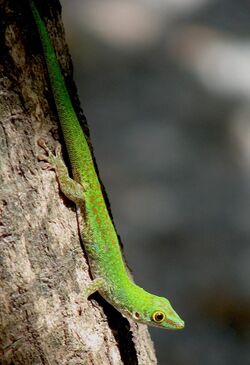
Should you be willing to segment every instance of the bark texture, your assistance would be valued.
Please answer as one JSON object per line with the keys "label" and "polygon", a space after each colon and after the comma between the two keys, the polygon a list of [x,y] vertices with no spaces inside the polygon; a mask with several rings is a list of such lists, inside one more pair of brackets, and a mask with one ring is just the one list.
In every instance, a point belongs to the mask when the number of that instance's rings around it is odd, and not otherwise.
{"label": "bark texture", "polygon": [[[4,365],[11,364],[19,365],[58,364],[72,365],[81,364],[143,364],[156,364],[153,346],[146,327],[129,322],[99,296],[95,295],[86,303],[81,294],[83,289],[90,278],[84,250],[80,243],[76,215],[74,206],[60,194],[54,172],[42,169],[42,163],[37,161],[37,155],[43,153],[36,143],[39,138],[44,137],[50,146],[54,146],[62,140],[57,124],[57,118],[38,35],[27,2],[18,0],[8,1],[0,1],[0,189],[0,363]],[[47,25],[54,42],[62,68],[77,111],[81,117],[76,91],[72,79],[72,69],[61,21],[58,15],[59,5],[57,1],[44,1],[41,5],[42,14],[47,20]]]}

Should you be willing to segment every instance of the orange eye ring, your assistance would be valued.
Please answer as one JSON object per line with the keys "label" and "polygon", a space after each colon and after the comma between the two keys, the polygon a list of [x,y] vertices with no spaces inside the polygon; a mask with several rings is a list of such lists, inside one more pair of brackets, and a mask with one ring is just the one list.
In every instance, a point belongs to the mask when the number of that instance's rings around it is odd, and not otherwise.
{"label": "orange eye ring", "polygon": [[155,311],[152,316],[153,321],[157,323],[161,323],[166,319],[166,315],[163,312],[159,311]]}

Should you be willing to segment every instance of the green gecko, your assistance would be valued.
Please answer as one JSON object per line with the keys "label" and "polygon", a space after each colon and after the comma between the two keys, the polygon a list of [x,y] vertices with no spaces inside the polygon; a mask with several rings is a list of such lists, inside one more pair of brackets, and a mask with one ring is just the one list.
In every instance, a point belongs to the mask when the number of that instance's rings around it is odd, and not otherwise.
{"label": "green gecko", "polygon": [[184,329],[184,322],[173,309],[170,303],[166,298],[153,295],[134,283],[129,276],[123,259],[117,235],[104,200],[100,184],[94,165],[90,149],[71,102],[57,58],[56,54],[45,25],[33,1],[31,0],[30,4],[34,19],[37,26],[45,58],[60,124],[69,157],[73,179],[69,177],[68,170],[59,153],[54,154],[44,145],[47,154],[44,158],[56,172],[60,188],[67,198],[74,202],[80,209],[84,223],[80,229],[81,235],[87,255],[93,280],[87,287],[85,291],[86,298],[93,293],[97,291],[124,316],[131,318],[135,321],[141,323],[167,329]]}

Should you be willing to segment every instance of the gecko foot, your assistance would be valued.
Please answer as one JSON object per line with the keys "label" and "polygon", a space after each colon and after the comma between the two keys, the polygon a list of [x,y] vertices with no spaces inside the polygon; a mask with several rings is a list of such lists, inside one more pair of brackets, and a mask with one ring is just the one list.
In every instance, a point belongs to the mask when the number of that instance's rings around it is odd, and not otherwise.
{"label": "gecko foot", "polygon": [[66,197],[72,201],[79,206],[83,208],[84,202],[84,190],[83,186],[69,176],[68,170],[61,156],[61,150],[60,146],[56,147],[54,154],[47,146],[46,142],[42,139],[38,140],[38,145],[43,148],[47,155],[38,156],[38,159],[47,162],[46,166],[44,168],[56,171],[55,172],[59,183],[60,189]]}
{"label": "gecko foot", "polygon": [[64,166],[61,155],[61,147],[62,146],[58,145],[57,146],[54,153],[49,149],[44,139],[40,138],[37,142],[40,147],[43,148],[46,153],[45,155],[38,155],[37,157],[39,161],[44,161],[48,163],[45,165],[45,169],[53,170],[57,170],[57,169],[62,167],[62,165]]}

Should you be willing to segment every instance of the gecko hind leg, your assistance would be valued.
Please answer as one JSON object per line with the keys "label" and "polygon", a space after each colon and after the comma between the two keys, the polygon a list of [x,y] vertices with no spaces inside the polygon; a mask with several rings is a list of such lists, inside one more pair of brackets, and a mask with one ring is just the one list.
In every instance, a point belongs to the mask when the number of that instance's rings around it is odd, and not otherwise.
{"label": "gecko hind leg", "polygon": [[49,164],[47,168],[55,170],[56,174],[59,184],[60,189],[67,198],[72,201],[79,206],[83,206],[84,202],[84,187],[69,176],[68,170],[62,158],[61,153],[61,147],[57,146],[55,154],[48,148],[44,140],[40,139],[38,142],[39,146],[43,148],[47,155],[38,156],[38,159],[45,161]]}

